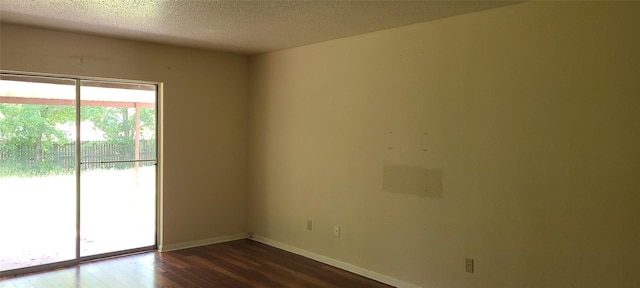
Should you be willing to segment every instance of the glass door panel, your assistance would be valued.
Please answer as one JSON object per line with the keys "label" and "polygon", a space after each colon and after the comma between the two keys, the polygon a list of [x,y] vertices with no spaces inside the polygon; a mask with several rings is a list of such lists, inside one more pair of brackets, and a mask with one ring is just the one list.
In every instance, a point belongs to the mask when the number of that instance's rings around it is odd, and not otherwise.
{"label": "glass door panel", "polygon": [[43,77],[34,77],[0,74],[0,275],[8,271],[76,259],[76,196],[75,157],[76,133],[75,124],[76,112],[75,99],[76,95],[75,80]]}
{"label": "glass door panel", "polygon": [[82,172],[81,189],[82,193],[81,200],[81,256],[87,256],[156,245],[155,243],[155,166],[144,165],[135,171],[134,163],[118,163],[117,168],[109,164],[92,165],[93,167]]}
{"label": "glass door panel", "polygon": [[81,113],[80,132],[81,137],[80,208],[80,257],[155,246],[156,210],[156,114],[155,110],[156,96],[156,86],[96,81],[81,81],[80,98]]}

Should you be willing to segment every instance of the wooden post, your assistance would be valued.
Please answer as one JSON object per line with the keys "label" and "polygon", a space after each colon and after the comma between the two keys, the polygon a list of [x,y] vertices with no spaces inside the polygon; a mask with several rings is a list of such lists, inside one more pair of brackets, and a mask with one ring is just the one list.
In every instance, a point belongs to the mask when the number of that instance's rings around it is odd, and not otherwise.
{"label": "wooden post", "polygon": [[136,160],[136,162],[134,162],[135,172],[137,176],[138,174],[139,168],[139,164],[138,160],[140,160],[140,112],[139,103],[135,102],[135,123],[134,144],[134,160]]}

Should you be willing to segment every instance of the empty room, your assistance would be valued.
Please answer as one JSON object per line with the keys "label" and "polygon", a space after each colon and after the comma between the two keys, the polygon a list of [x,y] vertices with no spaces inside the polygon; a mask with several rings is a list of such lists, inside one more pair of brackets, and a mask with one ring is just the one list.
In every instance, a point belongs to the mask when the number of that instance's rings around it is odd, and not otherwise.
{"label": "empty room", "polygon": [[640,287],[640,52],[640,2],[594,1],[142,1],[0,0],[0,287],[354,287],[493,288]]}

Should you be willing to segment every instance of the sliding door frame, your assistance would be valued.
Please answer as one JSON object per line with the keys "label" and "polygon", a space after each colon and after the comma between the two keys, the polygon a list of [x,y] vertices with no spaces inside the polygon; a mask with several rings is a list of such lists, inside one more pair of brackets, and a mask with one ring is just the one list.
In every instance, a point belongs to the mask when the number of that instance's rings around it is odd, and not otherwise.
{"label": "sliding door frame", "polygon": [[[75,83],[75,112],[76,145],[75,150],[76,210],[75,259],[20,268],[2,271],[0,271],[0,277],[12,276],[48,270],[58,268],[76,265],[82,262],[140,252],[157,250],[160,244],[161,238],[162,206],[162,171],[163,173],[162,164],[163,163],[162,154],[163,141],[162,134],[162,98],[163,83],[159,82],[93,77],[65,75],[61,74],[39,73],[8,70],[0,70],[0,74],[21,77],[31,77],[73,80]],[[81,134],[81,85],[82,81],[93,81],[109,83],[151,85],[155,86],[155,115],[156,119],[155,132],[156,137],[155,174],[155,222],[154,245],[136,248],[85,256],[81,256],[81,186]],[[137,161],[127,161],[130,162],[139,162]]]}

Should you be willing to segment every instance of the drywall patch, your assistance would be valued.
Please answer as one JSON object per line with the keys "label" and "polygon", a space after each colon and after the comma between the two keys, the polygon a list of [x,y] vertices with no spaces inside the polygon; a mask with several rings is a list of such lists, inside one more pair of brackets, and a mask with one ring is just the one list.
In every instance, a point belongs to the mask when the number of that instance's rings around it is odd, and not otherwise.
{"label": "drywall patch", "polygon": [[389,192],[396,193],[411,194],[424,197],[441,198],[443,197],[443,173],[442,169],[430,169],[422,167],[405,165],[385,165],[383,171],[383,190]]}

